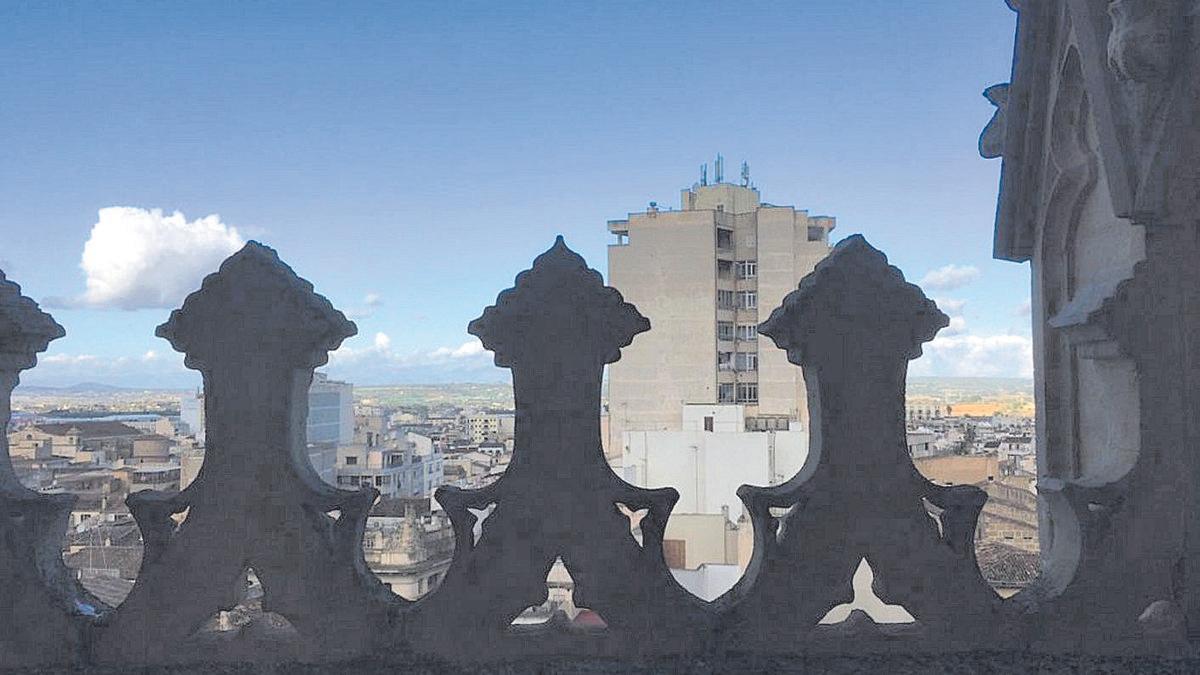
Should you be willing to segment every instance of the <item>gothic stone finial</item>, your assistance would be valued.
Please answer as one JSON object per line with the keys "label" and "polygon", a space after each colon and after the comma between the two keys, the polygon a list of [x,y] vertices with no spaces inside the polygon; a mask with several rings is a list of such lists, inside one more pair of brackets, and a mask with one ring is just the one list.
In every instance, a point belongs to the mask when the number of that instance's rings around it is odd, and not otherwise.
{"label": "gothic stone finial", "polygon": [[797,365],[809,365],[811,361],[809,353],[819,343],[835,344],[851,335],[883,342],[889,347],[901,350],[911,359],[921,355],[921,344],[933,339],[937,331],[949,324],[949,320],[916,285],[906,282],[900,270],[888,264],[886,256],[872,246],[860,235],[853,235],[838,243],[828,257],[816,265],[815,270],[803,279],[798,289],[788,294],[782,303],[760,327],[759,332],[772,338],[777,346],[787,351],[789,361]]}
{"label": "gothic stone finial", "polygon": [[156,335],[168,340],[175,349],[186,354],[188,366],[202,370],[216,359],[242,356],[253,359],[268,354],[281,354],[294,367],[317,367],[327,362],[328,352],[336,350],[344,339],[357,334],[357,327],[323,297],[314,293],[312,284],[296,275],[290,267],[281,261],[274,250],[252,240],[245,247],[222,263],[219,271],[205,278],[201,289],[189,295],[181,309],[173,311],[168,321],[157,328]]}
{"label": "gothic stone finial", "polygon": [[[602,363],[612,363],[620,358],[620,349],[630,344],[635,335],[650,329],[649,322],[613,288],[605,286],[599,273],[589,268],[583,258],[570,249],[560,234],[551,248],[536,258],[531,268],[517,275],[514,287],[499,293],[496,304],[486,308],[481,316],[469,324],[467,332],[480,338],[485,348],[494,352],[496,366],[510,367],[524,359],[543,359],[546,355],[544,345],[560,345],[578,351],[583,344],[597,345]],[[531,331],[537,331],[539,336],[535,339]]]}
{"label": "gothic stone finial", "polygon": [[0,269],[0,370],[21,370],[33,367],[36,362],[36,354],[46,350],[50,342],[65,335],[64,329],[48,314],[39,309],[37,303],[21,294],[20,286],[8,280]]}

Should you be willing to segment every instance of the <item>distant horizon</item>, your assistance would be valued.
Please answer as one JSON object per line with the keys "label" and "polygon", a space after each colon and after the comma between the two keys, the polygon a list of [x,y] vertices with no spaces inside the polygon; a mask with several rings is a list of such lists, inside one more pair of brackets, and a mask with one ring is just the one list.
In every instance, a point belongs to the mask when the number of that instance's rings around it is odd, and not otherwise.
{"label": "distant horizon", "polygon": [[[98,381],[84,381],[66,385],[19,384],[13,394],[20,396],[22,392],[39,391],[126,391],[130,392],[137,391],[151,392],[162,391],[189,391],[195,388],[191,386],[158,386],[116,385]],[[417,382],[378,384],[361,384],[350,382],[356,389],[383,389],[405,387],[420,387],[441,388],[459,386],[502,386],[511,387],[511,383],[499,381],[475,381],[466,380],[451,382]],[[965,381],[982,380],[1033,383],[1034,377],[991,376],[913,375],[907,377],[907,381],[927,381],[946,380]],[[331,378],[342,382],[339,378]]]}
{"label": "distant horizon", "polygon": [[134,388],[147,382],[186,389],[200,380],[156,333],[157,326],[249,239],[265,243],[358,327],[328,358],[331,377],[363,383],[508,380],[467,327],[558,235],[603,276],[613,236],[605,223],[649,207],[681,208],[680,195],[721,152],[732,167],[744,160],[763,201],[837,217],[830,242],[861,233],[950,318],[909,370],[924,375],[1030,376],[1033,362],[1029,266],[992,257],[1000,161],[980,157],[977,140],[997,109],[981,92],[1011,78],[1015,13],[1003,2],[850,3],[826,0],[802,3],[491,3],[289,4],[287,13],[263,4],[15,3],[0,24],[6,164],[13,167],[0,182],[0,231],[16,233],[0,256],[0,268],[67,330],[22,378],[29,384],[59,386],[92,380]]}

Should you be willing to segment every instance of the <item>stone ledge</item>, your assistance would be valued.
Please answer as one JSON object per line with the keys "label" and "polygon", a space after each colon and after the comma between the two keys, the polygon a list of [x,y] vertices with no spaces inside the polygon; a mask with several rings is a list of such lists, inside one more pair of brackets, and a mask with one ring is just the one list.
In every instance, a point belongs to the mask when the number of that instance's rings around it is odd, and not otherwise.
{"label": "stone ledge", "polygon": [[1200,653],[1178,658],[1139,655],[1120,657],[980,651],[956,654],[805,656],[775,656],[730,655],[723,657],[683,657],[641,661],[625,661],[613,659],[528,659],[513,662],[468,666],[402,653],[318,664],[293,663],[267,664],[199,664],[140,668],[125,666],[109,668],[0,670],[0,673],[92,673],[100,675],[124,675],[130,673],[163,673],[230,674],[271,673],[304,675],[388,672],[401,672],[416,675],[450,673],[493,675],[524,673],[691,673],[702,674],[735,673],[828,673],[837,674],[886,673],[893,675],[912,673],[993,673],[1007,675],[1026,673],[1096,673],[1179,674],[1200,672]]}

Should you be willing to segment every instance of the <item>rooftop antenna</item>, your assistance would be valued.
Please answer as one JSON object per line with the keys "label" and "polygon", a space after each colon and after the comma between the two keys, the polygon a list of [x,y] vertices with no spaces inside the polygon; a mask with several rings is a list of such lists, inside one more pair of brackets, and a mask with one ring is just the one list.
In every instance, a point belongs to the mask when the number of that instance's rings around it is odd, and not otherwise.
{"label": "rooftop antenna", "polygon": [[750,172],[748,162],[743,161],[741,167],[741,185],[744,187],[749,187],[750,183]]}
{"label": "rooftop antenna", "polygon": [[701,171],[700,186],[707,186],[707,163],[701,165]]}
{"label": "rooftop antenna", "polygon": [[723,157],[718,153],[715,160],[715,181],[718,185],[723,182]]}

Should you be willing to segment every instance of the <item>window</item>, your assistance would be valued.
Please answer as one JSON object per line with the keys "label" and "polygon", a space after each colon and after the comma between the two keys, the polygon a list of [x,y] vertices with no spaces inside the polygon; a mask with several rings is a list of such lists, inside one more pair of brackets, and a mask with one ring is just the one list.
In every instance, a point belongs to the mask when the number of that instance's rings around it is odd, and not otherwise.
{"label": "window", "polygon": [[739,324],[737,327],[737,339],[750,341],[756,339],[758,334],[757,332],[758,328],[756,324]]}
{"label": "window", "polygon": [[345,465],[350,466],[357,465],[357,460],[358,460],[357,456],[347,456],[345,459]]}
{"label": "window", "polygon": [[736,354],[736,370],[741,371],[753,371],[757,370],[757,353],[753,352],[740,352]]}
{"label": "window", "polygon": [[757,403],[758,397],[757,383],[737,383],[737,401],[744,403]]}
{"label": "window", "polygon": [[757,273],[757,262],[753,260],[747,260],[737,262],[737,268],[738,278],[743,279],[752,279],[756,277]]}
{"label": "window", "polygon": [[718,339],[721,340],[730,341],[734,339],[735,335],[735,328],[732,322],[719,322],[717,324],[717,329]]}
{"label": "window", "polygon": [[672,569],[685,569],[686,563],[686,540],[678,539],[663,539],[663,556],[668,567]]}
{"label": "window", "polygon": [[734,384],[730,383],[722,383],[718,385],[718,401],[721,403],[731,403],[735,401],[735,395]]}
{"label": "window", "polygon": [[712,432],[714,429],[714,420],[713,416],[704,416],[704,431],[708,432]]}
{"label": "window", "polygon": [[825,231],[823,227],[817,226],[808,226],[808,233],[807,237],[809,242],[823,241],[825,238]]}
{"label": "window", "polygon": [[738,294],[738,307],[742,309],[757,309],[757,295],[756,291],[740,291]]}
{"label": "window", "polygon": [[717,267],[718,277],[722,279],[733,279],[733,271],[734,263],[728,260],[717,260]]}
{"label": "window", "polygon": [[718,370],[732,370],[732,363],[733,353],[731,352],[723,351],[717,353],[717,364]]}
{"label": "window", "polygon": [[733,231],[728,229],[718,228],[716,232],[717,236],[717,240],[716,244],[719,249],[733,249]]}
{"label": "window", "polygon": [[718,290],[717,293],[718,306],[722,308],[734,308],[736,304],[736,295],[734,291],[730,290]]}

